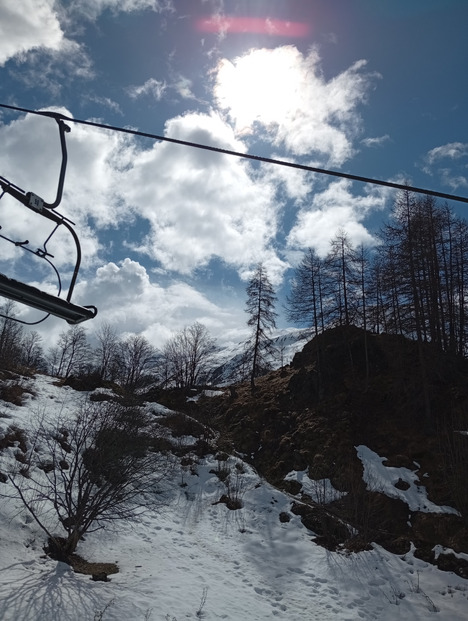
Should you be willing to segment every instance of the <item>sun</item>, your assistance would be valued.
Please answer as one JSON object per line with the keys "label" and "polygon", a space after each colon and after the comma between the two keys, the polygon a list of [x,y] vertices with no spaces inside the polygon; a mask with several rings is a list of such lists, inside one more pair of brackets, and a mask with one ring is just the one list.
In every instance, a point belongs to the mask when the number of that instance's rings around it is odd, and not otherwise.
{"label": "sun", "polygon": [[214,95],[220,108],[227,111],[234,122],[237,133],[251,133],[254,122],[259,122],[265,126],[281,123],[294,112],[300,92],[300,83],[294,49],[279,48],[275,49],[255,49],[231,62],[225,59],[220,62],[217,69]]}

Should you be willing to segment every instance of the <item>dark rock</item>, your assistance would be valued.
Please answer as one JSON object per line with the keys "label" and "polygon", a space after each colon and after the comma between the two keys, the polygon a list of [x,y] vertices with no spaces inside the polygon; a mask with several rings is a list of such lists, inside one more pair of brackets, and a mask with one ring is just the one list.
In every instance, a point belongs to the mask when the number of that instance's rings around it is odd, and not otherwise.
{"label": "dark rock", "polygon": [[394,485],[396,488],[401,490],[406,491],[411,487],[409,483],[405,481],[404,481],[400,478]]}

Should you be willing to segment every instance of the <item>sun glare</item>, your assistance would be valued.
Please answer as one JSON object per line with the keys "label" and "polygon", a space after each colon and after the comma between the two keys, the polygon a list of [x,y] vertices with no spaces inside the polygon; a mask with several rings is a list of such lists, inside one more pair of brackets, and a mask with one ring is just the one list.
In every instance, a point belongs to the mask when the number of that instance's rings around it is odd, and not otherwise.
{"label": "sun glare", "polygon": [[215,91],[216,98],[221,107],[229,112],[236,124],[237,132],[246,133],[250,131],[254,122],[258,121],[265,125],[279,123],[290,114],[298,90],[297,73],[287,54],[275,54],[275,50],[260,49],[251,51],[246,55],[233,61],[223,60],[218,67]]}

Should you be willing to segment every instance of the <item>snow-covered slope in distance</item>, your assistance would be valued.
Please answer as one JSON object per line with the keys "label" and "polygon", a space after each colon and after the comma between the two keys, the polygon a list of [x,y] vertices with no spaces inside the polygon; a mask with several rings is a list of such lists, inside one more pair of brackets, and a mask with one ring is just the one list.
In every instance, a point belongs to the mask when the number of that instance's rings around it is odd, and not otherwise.
{"label": "snow-covered slope in distance", "polygon": [[[296,353],[302,350],[305,344],[313,338],[314,333],[313,329],[308,329],[286,328],[287,329],[276,330],[272,332],[271,339],[275,354],[268,357],[268,360],[273,370],[290,363]],[[233,383],[238,380],[242,363],[242,359],[245,349],[245,342],[238,342],[217,349],[209,365],[211,370],[210,377],[210,382],[221,386],[226,384]]]}

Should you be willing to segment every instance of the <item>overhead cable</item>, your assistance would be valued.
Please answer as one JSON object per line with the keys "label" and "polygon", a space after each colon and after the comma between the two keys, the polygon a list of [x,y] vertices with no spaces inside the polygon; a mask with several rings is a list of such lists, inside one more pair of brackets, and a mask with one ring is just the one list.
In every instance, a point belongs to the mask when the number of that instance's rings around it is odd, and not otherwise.
{"label": "overhead cable", "polygon": [[213,146],[159,135],[132,129],[109,125],[93,121],[88,121],[71,117],[60,113],[42,110],[34,110],[0,103],[1,108],[42,116],[47,116],[61,119],[70,122],[151,139],[209,151],[255,161],[331,176],[410,192],[417,193],[459,202],[468,203],[468,197],[461,196],[397,183],[328,169],[320,168],[288,161],[235,151]]}

